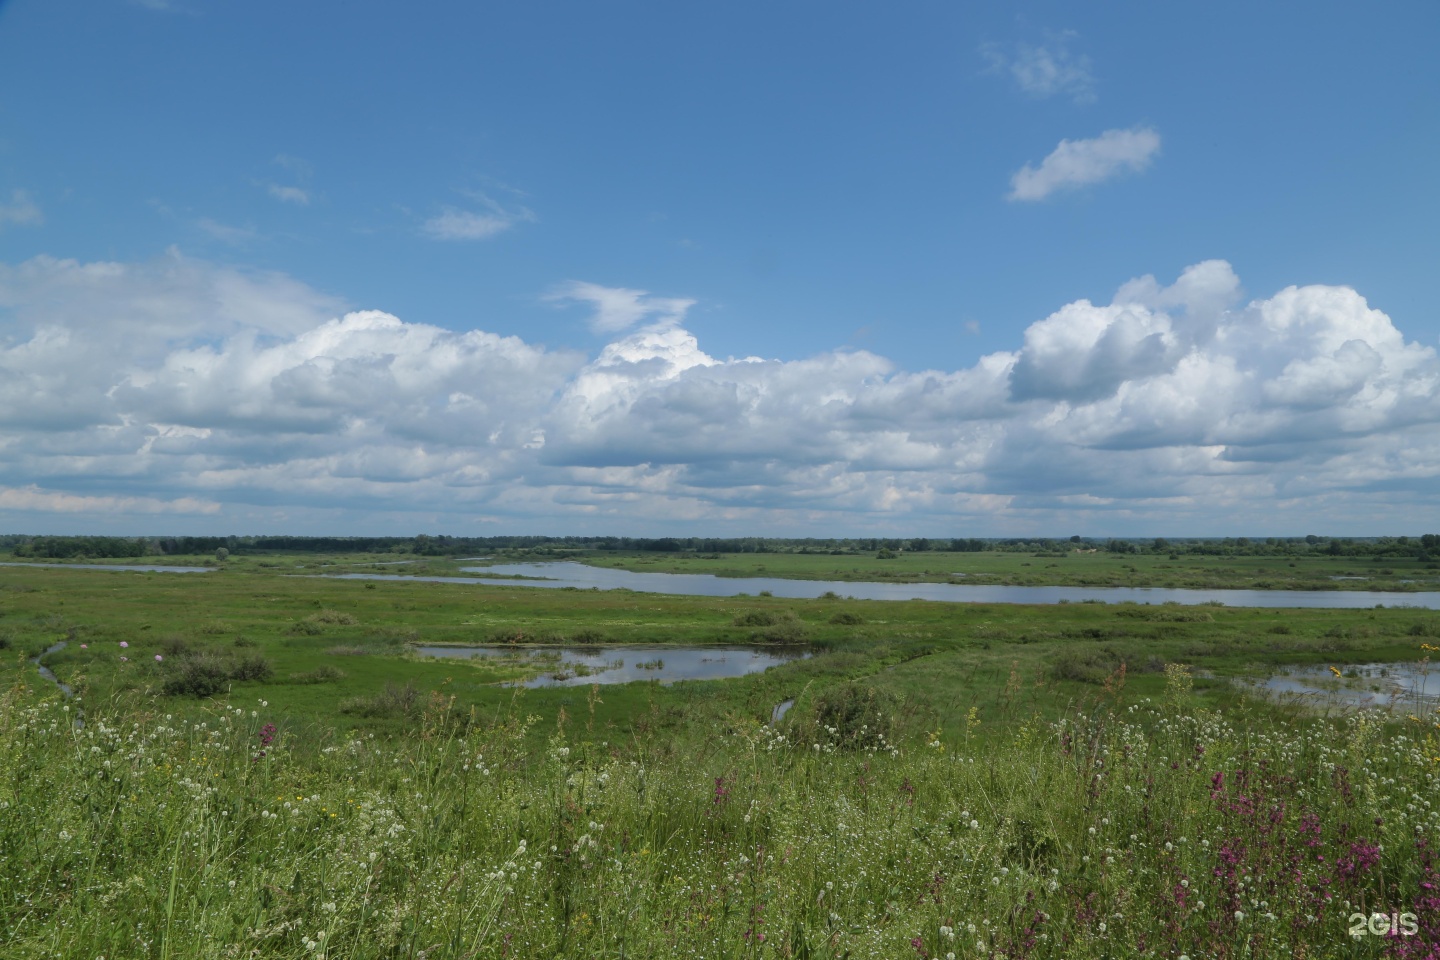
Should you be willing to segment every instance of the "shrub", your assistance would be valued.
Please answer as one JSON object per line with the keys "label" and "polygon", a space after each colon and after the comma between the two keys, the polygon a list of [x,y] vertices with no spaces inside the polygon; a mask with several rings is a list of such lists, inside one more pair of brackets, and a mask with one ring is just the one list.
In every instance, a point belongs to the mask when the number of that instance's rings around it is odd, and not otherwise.
{"label": "shrub", "polygon": [[359,622],[355,617],[347,613],[330,609],[324,609],[319,612],[308,617],[306,621],[328,625],[355,625]]}
{"label": "shrub", "polygon": [[252,654],[242,657],[234,664],[231,675],[234,680],[263,680],[269,678],[274,671],[268,660],[261,656]]}
{"label": "shrub", "polygon": [[419,692],[411,682],[402,687],[389,682],[382,691],[371,696],[359,696],[343,701],[339,708],[341,712],[369,718],[395,718],[416,716],[420,711],[422,706]]}
{"label": "shrub", "polygon": [[289,675],[289,682],[297,684],[316,684],[330,682],[336,682],[343,679],[347,676],[344,671],[329,665],[323,665],[310,671],[301,673],[293,673]]}
{"label": "shrub", "polygon": [[268,661],[257,655],[246,656],[237,660],[222,656],[208,650],[188,653],[167,661],[170,672],[162,687],[165,693],[174,696],[189,696],[202,697],[213,696],[226,690],[231,681],[262,680],[271,676],[273,669]]}
{"label": "shrub", "polygon": [[212,696],[226,690],[231,677],[229,664],[223,659],[207,653],[202,653],[171,662],[175,664],[174,672],[164,681],[163,690],[167,695],[205,697]]}
{"label": "shrub", "polygon": [[837,625],[859,625],[865,623],[864,618],[857,614],[852,612],[841,612],[835,614],[829,618],[829,623]]}
{"label": "shrub", "polygon": [[1058,654],[1052,666],[1052,674],[1060,679],[1096,684],[1102,683],[1124,665],[1130,673],[1155,673],[1165,670],[1166,662],[1160,657],[1155,655],[1143,656],[1132,652],[1103,646],[1097,648],[1065,650]]}
{"label": "shrub", "polygon": [[746,612],[735,617],[732,623],[737,626],[759,628],[751,631],[749,639],[753,642],[783,644],[802,643],[806,637],[805,624],[791,610],[770,611],[760,610]]}
{"label": "shrub", "polygon": [[190,653],[192,649],[190,642],[182,635],[174,634],[161,639],[160,646],[162,651],[166,657],[171,658],[182,657]]}
{"label": "shrub", "polygon": [[816,700],[814,718],[819,728],[815,732],[817,740],[826,739],[840,749],[855,750],[885,747],[891,735],[894,722],[893,715],[898,705],[898,699],[890,694],[881,692],[872,687],[851,683],[825,691]]}

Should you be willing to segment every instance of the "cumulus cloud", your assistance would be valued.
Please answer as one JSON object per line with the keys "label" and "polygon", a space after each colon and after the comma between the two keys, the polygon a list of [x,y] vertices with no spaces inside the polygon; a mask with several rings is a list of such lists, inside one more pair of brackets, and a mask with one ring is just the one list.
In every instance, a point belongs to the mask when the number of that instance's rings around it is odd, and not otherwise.
{"label": "cumulus cloud", "polygon": [[0,231],[8,224],[21,225],[38,225],[43,223],[43,214],[38,204],[30,193],[24,190],[18,189],[12,191],[9,203],[0,202]]}
{"label": "cumulus cloud", "polygon": [[981,48],[981,54],[987,63],[987,72],[1008,74],[1023,92],[1035,98],[1046,98],[1059,94],[1069,95],[1075,103],[1089,103],[1095,100],[1095,82],[1088,57],[1070,52],[1069,45],[1079,37],[1074,31],[1065,31],[1050,37],[1045,44],[1035,45],[1019,42],[1012,49],[989,43]]}
{"label": "cumulus cloud", "polygon": [[1027,164],[1012,176],[1009,200],[1038,201],[1059,190],[1071,189],[1100,182],[1127,172],[1144,171],[1160,150],[1161,136],[1151,127],[1135,127],[1126,130],[1114,129],[1088,140],[1064,140],[1036,167]]}
{"label": "cumulus cloud", "polygon": [[648,291],[624,288],[614,288],[581,281],[568,281],[546,294],[545,299],[552,302],[579,302],[591,305],[594,311],[589,320],[590,328],[597,333],[612,333],[621,331],[646,321],[664,326],[682,323],[686,313],[696,302],[692,299],[651,297]]}
{"label": "cumulus cloud", "polygon": [[788,530],[822,534],[868,529],[1055,533],[1084,519],[1114,532],[1213,530],[1216,523],[1288,533],[1385,518],[1407,524],[1440,520],[1432,495],[1440,476],[1440,360],[1349,287],[1305,286],[1246,301],[1232,268],[1221,260],[1192,265],[1170,284],[1146,276],[1123,283],[1109,303],[1073,302],[1034,322],[1014,344],[959,370],[904,371],[876,353],[838,349],[795,361],[714,357],[681,322],[691,302],[573,283],[552,295],[593,305],[613,339],[589,357],[479,330],[458,332],[346,306],[282,276],[244,273],[171,254],[151,264],[82,263],[43,258],[0,268],[0,508],[12,514],[107,513],[256,519],[257,529],[319,517],[465,528],[477,519],[545,530]]}

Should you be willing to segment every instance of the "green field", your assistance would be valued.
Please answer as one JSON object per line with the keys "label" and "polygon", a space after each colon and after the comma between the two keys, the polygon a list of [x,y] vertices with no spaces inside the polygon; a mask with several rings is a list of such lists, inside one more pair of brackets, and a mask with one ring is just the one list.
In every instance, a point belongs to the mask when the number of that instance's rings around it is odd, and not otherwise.
{"label": "green field", "polygon": [[[626,592],[308,579],[285,574],[357,569],[362,557],[273,557],[235,559],[202,576],[0,567],[0,943],[5,957],[837,957],[1420,956],[1440,942],[1440,902],[1420,884],[1440,882],[1432,857],[1440,736],[1431,712],[1321,717],[1252,696],[1232,681],[1292,664],[1419,663],[1440,643],[1440,613],[1418,609],[1294,610],[1091,604],[1037,606],[659,596]],[[522,689],[501,685],[537,671],[523,653],[537,646],[612,644],[802,644],[816,655],[752,676],[723,681]],[[1411,938],[1348,937],[1350,912],[1416,912],[1420,931]],[[477,663],[417,657],[413,644],[514,644],[517,657]],[[63,641],[44,661],[79,696],[65,702],[29,660]],[[780,725],[765,724],[777,702],[797,700]],[[832,564],[842,558],[783,556],[784,562]],[[776,575],[776,556],[746,556]]]}
{"label": "green field", "polygon": [[1440,591],[1440,565],[1415,559],[1312,556],[1236,556],[1121,554],[1091,549],[1039,555],[1014,552],[904,552],[883,560],[875,554],[765,553],[702,555],[690,553],[617,555],[598,552],[576,556],[595,565],[650,572],[705,573],[725,577],[771,577],[847,581],[939,582],[1038,586],[1043,585],[1239,589]]}

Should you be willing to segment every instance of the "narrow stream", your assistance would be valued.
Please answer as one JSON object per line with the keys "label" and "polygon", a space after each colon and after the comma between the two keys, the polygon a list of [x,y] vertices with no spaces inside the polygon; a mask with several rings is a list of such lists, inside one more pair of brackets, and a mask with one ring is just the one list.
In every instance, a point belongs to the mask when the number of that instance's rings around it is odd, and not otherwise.
{"label": "narrow stream", "polygon": [[[69,685],[60,681],[51,669],[44,665],[43,660],[46,656],[60,651],[66,648],[68,642],[62,640],[55,643],[46,649],[38,656],[29,661],[37,667],[39,675],[55,685],[66,700],[74,699],[74,689]],[[77,709],[74,724],[76,728],[83,727],[83,710]]]}

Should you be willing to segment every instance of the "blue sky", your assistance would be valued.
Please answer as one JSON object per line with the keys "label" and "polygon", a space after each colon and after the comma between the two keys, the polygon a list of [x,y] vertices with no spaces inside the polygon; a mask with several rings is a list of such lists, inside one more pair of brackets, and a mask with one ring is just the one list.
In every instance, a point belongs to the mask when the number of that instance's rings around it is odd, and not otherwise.
{"label": "blue sky", "polygon": [[1430,48],[1440,23],[1435,4],[1217,4],[455,3],[399,12],[392,3],[14,0],[0,7],[0,379],[0,528],[25,531],[861,533],[1004,535],[1403,533],[1440,525],[1440,324],[1430,288],[1437,251],[1440,76]]}

